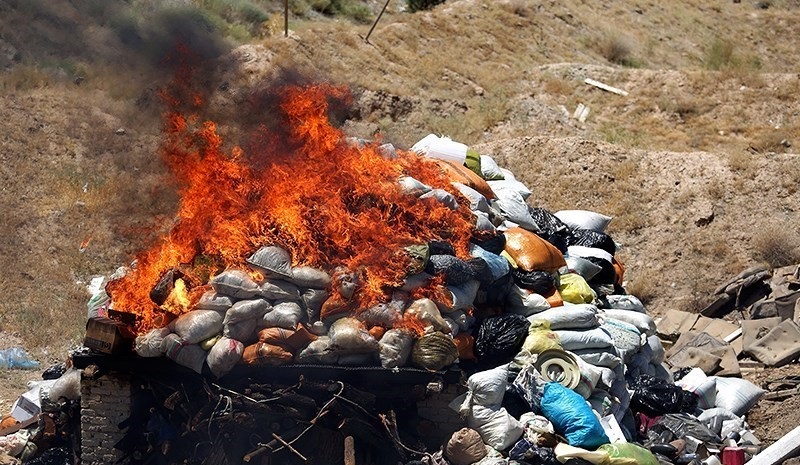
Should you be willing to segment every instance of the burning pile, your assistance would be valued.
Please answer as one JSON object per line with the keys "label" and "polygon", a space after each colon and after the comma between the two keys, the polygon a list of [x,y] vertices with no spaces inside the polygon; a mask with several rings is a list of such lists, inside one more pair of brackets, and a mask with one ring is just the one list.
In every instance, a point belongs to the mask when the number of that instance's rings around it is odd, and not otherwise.
{"label": "burning pile", "polygon": [[515,353],[528,331],[527,316],[564,303],[587,304],[599,297],[621,293],[622,265],[614,256],[616,244],[604,231],[611,218],[593,212],[567,211],[555,214],[525,204],[532,191],[490,158],[451,140],[429,135],[405,153],[387,144],[348,139],[328,121],[329,102],[347,97],[342,89],[326,85],[284,88],[279,109],[283,131],[274,132],[261,125],[245,151],[236,146],[226,154],[214,124],[177,110],[181,102],[170,97],[163,157],[182,187],[177,221],[162,242],[138,257],[134,265],[90,302],[91,315],[109,309],[137,315],[136,352],[142,356],[166,356],[201,373],[205,363],[217,377],[225,374],[237,363],[256,365],[308,363],[395,367],[410,365],[437,371],[457,361],[479,358],[486,367]]}
{"label": "burning pile", "polygon": [[[199,373],[223,377],[238,365],[322,364],[393,369],[412,366],[436,372],[458,362],[471,374],[464,397],[452,404],[470,427],[454,435],[444,452],[453,463],[472,463],[500,450],[512,460],[540,459],[537,463],[562,463],[571,457],[592,457],[605,464],[613,458],[637,457],[635,463],[658,463],[651,450],[669,463],[703,451],[699,442],[680,441],[689,425],[706,443],[718,445],[729,432],[742,435],[742,445],[753,440],[742,417],[764,392],[747,381],[708,376],[710,372],[671,372],[655,323],[639,300],[622,289],[625,267],[615,255],[618,246],[605,231],[612,218],[586,210],[549,211],[526,205],[531,191],[493,160],[447,138],[428,135],[406,153],[386,144],[348,139],[327,121],[329,100],[346,96],[340,88],[321,86],[285,88],[279,111],[282,131],[259,130],[245,150],[234,148],[227,155],[213,124],[176,111],[169,114],[165,160],[182,185],[179,217],[168,236],[90,301],[90,315],[113,309],[137,315],[136,353],[144,358],[165,356]],[[650,451],[633,444],[618,445],[638,438]],[[737,418],[724,428],[724,418]]]}

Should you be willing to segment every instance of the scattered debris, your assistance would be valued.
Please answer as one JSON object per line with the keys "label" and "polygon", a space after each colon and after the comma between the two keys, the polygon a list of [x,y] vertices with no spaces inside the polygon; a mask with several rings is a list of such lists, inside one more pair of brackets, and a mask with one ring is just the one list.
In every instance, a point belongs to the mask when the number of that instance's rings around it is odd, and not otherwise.
{"label": "scattered debris", "polygon": [[584,82],[589,85],[599,88],[606,91],[614,93],[619,95],[626,96],[628,95],[628,92],[624,90],[608,85],[590,78],[586,78]]}

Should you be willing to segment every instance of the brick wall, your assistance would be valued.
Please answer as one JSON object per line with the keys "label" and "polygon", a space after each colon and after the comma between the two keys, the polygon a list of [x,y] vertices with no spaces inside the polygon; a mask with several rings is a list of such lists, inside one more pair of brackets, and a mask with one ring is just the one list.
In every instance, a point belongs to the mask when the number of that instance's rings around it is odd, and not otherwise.
{"label": "brick wall", "polygon": [[452,433],[466,426],[466,422],[461,418],[457,412],[449,408],[449,404],[457,397],[466,392],[466,387],[457,385],[448,385],[440,392],[427,394],[424,399],[417,402],[417,412],[420,417],[431,421],[435,425],[435,429],[432,433],[438,442],[444,442],[449,439]]}
{"label": "brick wall", "polygon": [[81,384],[81,464],[86,465],[114,464],[121,456],[121,452],[114,449],[114,445],[124,436],[126,430],[120,430],[118,424],[129,417],[131,413],[131,384],[128,376],[117,374],[106,374],[94,380],[88,379],[82,379]]}

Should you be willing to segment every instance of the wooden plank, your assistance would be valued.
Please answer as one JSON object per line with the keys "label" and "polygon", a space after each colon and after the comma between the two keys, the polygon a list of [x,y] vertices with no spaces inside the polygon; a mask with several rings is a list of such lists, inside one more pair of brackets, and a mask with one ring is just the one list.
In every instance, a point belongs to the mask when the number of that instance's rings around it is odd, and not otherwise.
{"label": "wooden plank", "polygon": [[779,399],[795,395],[800,394],[800,387],[796,388],[767,393],[761,398],[769,400]]}
{"label": "wooden plank", "polygon": [[586,78],[584,82],[589,85],[599,88],[606,91],[614,93],[619,95],[626,96],[628,95],[628,92],[623,90],[603,83],[589,78]]}
{"label": "wooden plank", "polygon": [[742,335],[742,329],[741,327],[731,333],[723,339],[724,341],[725,342],[730,343]]}
{"label": "wooden plank", "polygon": [[794,429],[760,453],[754,456],[748,463],[750,465],[775,465],[782,462],[786,459],[792,456],[800,450],[800,426],[794,427]]}
{"label": "wooden plank", "polygon": [[344,465],[356,465],[355,457],[354,442],[354,438],[351,436],[346,436],[344,442]]}

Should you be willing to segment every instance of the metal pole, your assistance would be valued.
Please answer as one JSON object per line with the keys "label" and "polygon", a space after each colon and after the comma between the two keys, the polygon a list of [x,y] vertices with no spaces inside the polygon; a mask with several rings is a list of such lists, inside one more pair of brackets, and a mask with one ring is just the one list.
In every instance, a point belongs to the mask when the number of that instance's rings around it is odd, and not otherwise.
{"label": "metal pole", "polygon": [[285,18],[284,23],[285,37],[288,37],[289,22],[288,18],[289,10],[289,0],[284,0],[284,13]]}
{"label": "metal pole", "polygon": [[369,43],[369,38],[374,29],[388,6],[388,5],[391,0],[387,0],[379,14],[370,29],[368,33],[364,39],[366,43]]}

